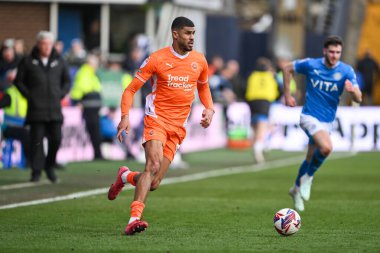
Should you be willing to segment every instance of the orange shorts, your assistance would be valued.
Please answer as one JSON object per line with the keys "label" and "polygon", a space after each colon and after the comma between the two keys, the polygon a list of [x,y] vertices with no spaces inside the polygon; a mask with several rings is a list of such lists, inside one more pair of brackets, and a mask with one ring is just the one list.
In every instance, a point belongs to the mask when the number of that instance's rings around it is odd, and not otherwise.
{"label": "orange shorts", "polygon": [[144,116],[144,127],[143,140],[143,144],[151,140],[158,140],[162,142],[163,146],[163,155],[171,161],[173,160],[175,154],[186,135],[186,129],[183,127],[179,127],[164,123],[160,120],[150,116]]}

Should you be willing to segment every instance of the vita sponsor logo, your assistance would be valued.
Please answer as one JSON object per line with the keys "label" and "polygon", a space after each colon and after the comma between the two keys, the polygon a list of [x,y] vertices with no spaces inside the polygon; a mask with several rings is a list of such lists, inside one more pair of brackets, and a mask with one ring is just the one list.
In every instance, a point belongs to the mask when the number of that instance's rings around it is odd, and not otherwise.
{"label": "vita sponsor logo", "polygon": [[312,84],[313,87],[318,89],[320,90],[324,90],[328,92],[338,91],[338,87],[336,83],[320,80],[315,80],[312,78],[310,78],[310,80]]}
{"label": "vita sponsor logo", "polygon": [[182,89],[185,91],[191,91],[193,86],[192,84],[188,83],[190,78],[189,75],[183,76],[179,76],[168,74],[168,87]]}

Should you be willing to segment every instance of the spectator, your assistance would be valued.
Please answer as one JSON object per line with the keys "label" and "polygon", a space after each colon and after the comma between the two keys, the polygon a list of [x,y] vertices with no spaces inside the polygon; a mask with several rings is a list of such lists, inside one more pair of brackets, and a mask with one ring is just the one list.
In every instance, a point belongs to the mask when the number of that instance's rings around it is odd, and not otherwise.
{"label": "spectator", "polygon": [[[51,32],[45,31],[40,31],[37,36],[37,44],[32,50],[31,54],[27,56],[21,61],[19,65],[15,84],[24,97],[28,99],[28,108],[26,118],[26,123],[30,125],[31,157],[31,162],[32,172],[31,181],[36,182],[40,180],[41,170],[44,169],[49,180],[54,183],[58,180],[53,167],[56,159],[56,155],[60,145],[62,136],[61,129],[63,121],[63,116],[60,101],[70,89],[70,80],[68,70],[64,61],[57,53],[53,47],[54,40],[54,36]],[[46,136],[48,140],[48,149],[46,158],[44,153],[43,138]]]}
{"label": "spectator", "polygon": [[269,112],[271,103],[279,97],[278,85],[276,81],[273,67],[269,59],[265,58],[259,58],[256,63],[256,68],[248,78],[246,94],[245,96],[251,110],[251,124],[253,132],[253,154],[257,163],[261,163],[265,162],[264,153],[263,155],[265,135],[267,134]]}
{"label": "spectator", "polygon": [[231,83],[233,91],[236,96],[237,100],[242,101],[244,101],[244,90],[243,79],[240,74],[239,72],[240,70],[240,66],[238,61],[232,59],[228,61],[227,60],[226,68],[230,74],[229,73],[228,81]]}
{"label": "spectator", "polygon": [[85,48],[90,52],[98,51],[100,46],[100,21],[99,19],[95,19],[91,21],[85,35],[85,40],[84,45],[85,43]]}
{"label": "spectator", "polygon": [[4,91],[5,90],[11,85],[14,79],[16,74],[15,69],[16,69],[19,62],[19,57],[18,59],[15,53],[13,40],[8,39],[4,42],[2,47],[0,51],[1,51],[0,58],[0,90]]}
{"label": "spectator", "polygon": [[56,40],[54,44],[54,48],[58,54],[62,56],[64,51],[64,42],[61,40]]}
{"label": "spectator", "polygon": [[71,47],[67,53],[65,55],[65,59],[70,67],[78,68],[83,64],[85,63],[87,55],[87,53],[85,49],[81,40],[79,39],[73,39],[71,42]]}
{"label": "spectator", "polygon": [[372,105],[373,101],[373,88],[379,75],[380,75],[380,69],[378,64],[374,58],[373,57],[371,52],[368,48],[363,58],[360,59],[357,64],[357,68],[359,72],[362,76],[364,82],[363,97],[363,105]]}
{"label": "spectator", "polygon": [[219,75],[221,71],[224,67],[224,60],[220,55],[217,55],[213,56],[209,65],[208,71],[208,75],[211,76],[215,75]]}
{"label": "spectator", "polygon": [[123,141],[121,142],[120,143],[116,137],[117,135],[117,125],[115,124],[115,120],[116,108],[112,107],[110,107],[107,113],[100,117],[100,126],[102,138],[102,142],[105,142],[114,143],[120,146],[123,151],[124,151],[126,160],[127,159],[135,159],[134,155],[131,152],[132,139],[133,137],[131,135],[133,131],[131,131],[127,136],[124,132],[123,135]]}
{"label": "spectator", "polygon": [[144,51],[140,48],[138,47],[134,47],[131,51],[129,55],[130,56],[127,56],[123,64],[123,68],[127,71],[131,73],[135,73],[136,71],[141,65],[143,61],[146,57],[146,55],[144,55]]}
{"label": "spectator", "polygon": [[209,83],[212,95],[214,101],[222,104],[226,107],[231,103],[235,101],[236,100],[236,96],[233,90],[233,87],[229,80],[231,80],[233,74],[229,69],[225,68],[220,71],[220,74],[215,74],[209,78]]}
{"label": "spectator", "polygon": [[23,39],[15,39],[14,42],[14,48],[16,56],[18,59],[22,59],[25,55],[26,53],[24,41]]}
{"label": "spectator", "polygon": [[91,54],[87,56],[87,62],[81,66],[76,74],[73,87],[71,91],[71,98],[74,104],[78,104],[83,110],[82,115],[86,124],[86,129],[90,136],[91,142],[94,152],[94,159],[102,160],[103,158],[100,147],[101,143],[101,135],[99,123],[100,121],[99,115],[100,109],[102,105],[101,96],[101,84],[96,74],[96,71],[99,65],[99,59],[94,55]]}
{"label": "spectator", "polygon": [[27,167],[30,165],[30,138],[29,129],[24,125],[27,112],[28,103],[26,99],[13,84],[4,92],[0,94],[0,108],[4,108],[4,119],[2,125],[2,137],[5,139],[12,139],[20,141],[22,145],[23,149],[23,154],[25,155]]}
{"label": "spectator", "polygon": [[30,144],[29,131],[24,125],[27,108],[27,101],[13,84],[15,80],[17,71],[16,67],[18,63],[18,59],[16,53],[16,41],[8,40],[4,42],[4,47],[2,51],[2,58],[1,65],[2,70],[6,72],[2,81],[2,86],[5,90],[5,92],[0,94],[0,108],[4,108],[4,117],[2,125],[2,137],[5,139],[9,138],[19,140],[22,144],[23,150],[28,164],[30,164]]}

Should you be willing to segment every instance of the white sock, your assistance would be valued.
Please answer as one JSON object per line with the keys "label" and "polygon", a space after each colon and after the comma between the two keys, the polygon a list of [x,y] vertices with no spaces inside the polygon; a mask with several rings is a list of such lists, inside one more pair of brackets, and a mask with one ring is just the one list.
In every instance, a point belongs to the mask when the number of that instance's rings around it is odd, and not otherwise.
{"label": "white sock", "polygon": [[293,187],[292,187],[295,192],[299,192],[299,187],[295,184],[294,183]]}
{"label": "white sock", "polygon": [[260,141],[257,141],[253,147],[253,148],[256,152],[260,152],[261,153],[263,151],[264,147],[264,143]]}
{"label": "white sock", "polygon": [[132,171],[129,170],[125,172],[121,175],[122,182],[125,184],[127,183],[127,178],[128,174]]}
{"label": "white sock", "polygon": [[[311,176],[306,173],[300,178],[304,179],[302,181],[309,180],[313,178],[313,176]],[[301,181],[301,179],[299,180]]]}
{"label": "white sock", "polygon": [[128,224],[129,224],[135,221],[136,220],[140,220],[140,218],[138,217],[130,217]]}

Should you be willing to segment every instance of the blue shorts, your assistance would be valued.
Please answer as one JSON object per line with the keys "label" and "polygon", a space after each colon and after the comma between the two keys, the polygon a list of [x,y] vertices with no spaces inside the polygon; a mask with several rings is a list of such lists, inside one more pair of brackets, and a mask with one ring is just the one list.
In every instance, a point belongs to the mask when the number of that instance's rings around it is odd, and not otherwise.
{"label": "blue shorts", "polygon": [[268,116],[263,114],[254,114],[256,115],[252,115],[251,118],[251,122],[252,124],[260,122],[267,122],[268,120]]}

